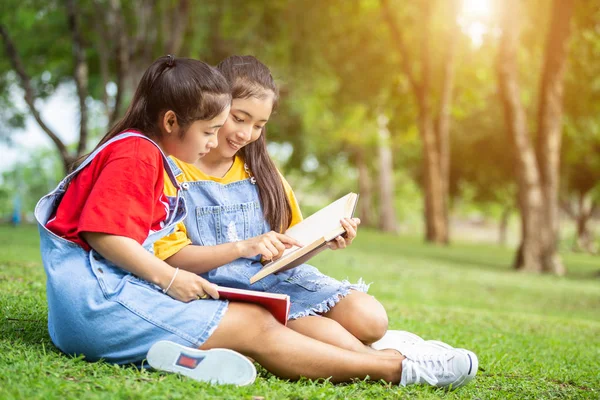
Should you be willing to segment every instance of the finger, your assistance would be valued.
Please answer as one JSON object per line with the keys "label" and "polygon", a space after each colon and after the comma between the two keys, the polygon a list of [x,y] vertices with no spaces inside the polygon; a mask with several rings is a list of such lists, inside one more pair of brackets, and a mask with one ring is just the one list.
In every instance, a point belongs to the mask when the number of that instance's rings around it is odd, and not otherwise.
{"label": "finger", "polygon": [[267,260],[272,260],[273,256],[273,253],[267,249],[267,248],[264,243],[261,243],[259,246],[259,253]]}
{"label": "finger", "polygon": [[352,240],[356,235],[356,231],[354,227],[346,220],[341,220],[342,225],[346,231],[343,235],[344,238],[347,238]]}
{"label": "finger", "polygon": [[276,239],[272,241],[273,246],[274,245],[278,252],[278,254],[281,254],[284,250],[285,252],[286,247],[282,242]]}
{"label": "finger", "polygon": [[355,229],[357,228],[357,224],[355,220],[352,218],[346,218],[345,220],[351,227]]}
{"label": "finger", "polygon": [[273,260],[276,260],[282,257],[286,248],[281,242],[278,242],[279,244],[278,248],[277,246],[278,253],[274,255]]}
{"label": "finger", "polygon": [[335,238],[335,241],[337,246],[336,250],[338,249],[342,249],[346,247],[346,240],[341,236],[339,236]]}
{"label": "finger", "polygon": [[356,226],[360,225],[361,223],[361,222],[360,218],[353,218],[351,219],[355,222]]}
{"label": "finger", "polygon": [[355,238],[357,234],[356,229],[357,228],[353,226],[349,223],[347,223],[346,227],[345,225],[346,233],[346,238],[350,240],[350,241]]}
{"label": "finger", "polygon": [[203,283],[202,287],[206,295],[214,299],[219,299],[218,286],[210,283],[206,281],[206,282]]}
{"label": "finger", "polygon": [[279,253],[279,252],[272,242],[266,242],[265,245],[268,250],[272,253],[271,258],[272,258],[276,257]]}
{"label": "finger", "polygon": [[283,243],[287,245],[291,245],[294,246],[303,247],[303,245],[295,239],[287,235],[283,234],[277,233],[276,238]]}
{"label": "finger", "polygon": [[332,240],[333,241],[328,242],[327,245],[331,250],[337,250],[338,248],[337,242]]}

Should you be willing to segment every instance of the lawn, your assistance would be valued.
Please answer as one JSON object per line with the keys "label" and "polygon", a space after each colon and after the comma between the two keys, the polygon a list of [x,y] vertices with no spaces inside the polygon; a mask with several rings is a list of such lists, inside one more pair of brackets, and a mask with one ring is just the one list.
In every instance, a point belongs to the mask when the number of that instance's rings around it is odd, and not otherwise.
{"label": "lawn", "polygon": [[51,343],[46,328],[45,278],[39,255],[37,230],[32,226],[17,228],[0,225],[0,399],[45,398],[121,398],[144,399],[261,398],[269,399],[414,398],[524,399],[567,398],[600,398],[600,257],[570,254],[563,255],[570,274],[565,278],[515,273],[509,267],[513,254],[511,250],[489,245],[457,244],[447,248],[425,246],[419,238],[390,236],[363,230],[351,248],[343,251],[322,253],[313,263],[335,278],[357,280],[360,276],[372,284],[370,290],[388,309],[391,328],[409,330],[429,339],[441,339],[453,345],[471,349],[479,355],[480,370],[475,380],[465,387],[450,393],[426,387],[402,388],[377,382],[358,381],[350,384],[335,385],[325,381],[284,382],[261,369],[256,384],[241,388],[203,384],[178,376],[103,363],[92,363],[64,356]]}

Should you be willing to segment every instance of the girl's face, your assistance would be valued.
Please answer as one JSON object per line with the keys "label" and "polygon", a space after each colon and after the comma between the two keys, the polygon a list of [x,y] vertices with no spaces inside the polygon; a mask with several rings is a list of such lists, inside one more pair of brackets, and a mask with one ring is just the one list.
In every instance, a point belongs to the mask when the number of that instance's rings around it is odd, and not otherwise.
{"label": "girl's face", "polygon": [[268,121],[272,112],[274,95],[270,90],[267,96],[261,99],[253,97],[245,99],[233,99],[229,116],[218,134],[219,145],[215,151],[219,153],[222,157],[229,158],[233,157],[241,148],[255,141],[260,137],[263,128]]}
{"label": "girl's face", "polygon": [[160,144],[167,155],[172,155],[182,161],[193,164],[208,153],[212,149],[216,148],[218,144],[218,131],[224,124],[230,112],[230,107],[226,107],[220,114],[211,120],[198,120],[192,123],[187,129],[183,137],[180,137],[181,129],[176,120],[167,118],[170,111],[165,114],[165,128],[166,132],[163,136]]}

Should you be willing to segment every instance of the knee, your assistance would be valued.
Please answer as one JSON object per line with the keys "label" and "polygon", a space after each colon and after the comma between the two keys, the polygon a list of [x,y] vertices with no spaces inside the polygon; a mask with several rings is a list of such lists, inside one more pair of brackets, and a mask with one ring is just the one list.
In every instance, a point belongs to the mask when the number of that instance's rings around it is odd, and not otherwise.
{"label": "knee", "polygon": [[361,331],[359,339],[366,344],[370,344],[379,340],[384,336],[388,329],[388,319],[387,314],[383,308],[375,312],[369,313],[368,315],[364,315],[362,322],[363,328]]}
{"label": "knee", "polygon": [[249,337],[257,335],[263,335],[265,332],[282,326],[273,316],[269,311],[262,307],[254,304],[236,303],[235,306],[237,310],[236,315],[237,318],[236,325],[240,327],[241,333]]}
{"label": "knee", "polygon": [[388,330],[388,325],[389,323],[387,314],[383,306],[374,297],[369,296],[368,300],[365,299],[358,308],[357,318],[358,326],[356,335],[364,344],[370,344],[382,338]]}

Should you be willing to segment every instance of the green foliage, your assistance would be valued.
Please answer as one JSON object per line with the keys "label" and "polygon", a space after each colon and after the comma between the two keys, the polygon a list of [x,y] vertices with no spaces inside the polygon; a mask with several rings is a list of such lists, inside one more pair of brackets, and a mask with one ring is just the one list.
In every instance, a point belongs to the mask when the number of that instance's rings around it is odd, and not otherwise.
{"label": "green foliage", "polygon": [[[190,2],[188,22],[180,55],[195,57],[214,63],[231,54],[253,54],[270,67],[281,90],[280,107],[268,125],[268,139],[292,150],[281,166],[285,172],[302,178],[312,190],[327,189],[327,198],[356,189],[356,156],[364,157],[373,177],[377,172],[377,115],[388,116],[397,184],[396,205],[401,220],[412,220],[422,212],[414,202],[422,175],[422,148],[416,122],[417,109],[408,78],[402,69],[402,59],[382,17],[380,0],[287,1],[283,0],[208,0],[201,3]],[[457,40],[455,86],[451,112],[451,191],[454,200],[474,203],[487,211],[516,202],[512,155],[497,91],[496,71],[498,15],[492,15],[481,46],[474,46],[466,32],[460,31]],[[600,140],[600,70],[597,1],[576,2],[565,90],[565,128],[562,169],[565,195],[585,189],[597,194],[600,169],[597,153]],[[74,60],[64,1],[4,0],[0,22],[7,28],[24,63],[36,96],[42,99],[52,95],[60,84],[73,84]],[[115,80],[117,33],[106,16],[112,2],[108,0],[77,1],[89,72],[90,128],[96,138],[106,130],[102,101],[105,90],[100,61],[100,42],[108,48],[108,77]],[[536,130],[537,100],[550,8],[545,0],[523,2],[522,31],[518,56],[522,97],[527,109],[532,137]],[[157,12],[150,24],[156,29],[136,43],[130,40],[131,69],[140,69],[163,52],[179,1],[163,0],[151,2]],[[6,56],[0,57],[0,137],[9,141],[19,133],[29,112],[20,100],[19,82]],[[429,41],[432,77],[430,102],[433,111],[437,110],[451,13],[449,1],[435,1],[431,3],[432,19]],[[392,11],[406,41],[408,64],[419,78],[422,66],[423,2],[391,1]],[[144,25],[140,2],[120,1],[128,37],[139,37]],[[125,99],[132,97],[128,87],[124,87]],[[498,12],[502,2],[492,2]],[[103,40],[106,33],[114,40]]]}
{"label": "green foliage", "polygon": [[363,230],[352,246],[344,251],[324,252],[313,263],[336,278],[354,281],[361,277],[372,283],[370,290],[387,308],[391,328],[407,330],[476,351],[480,362],[480,370],[475,380],[465,387],[449,393],[426,387],[403,388],[378,382],[358,381],[347,384],[332,384],[327,381],[308,381],[290,382],[276,378],[260,367],[257,382],[247,387],[213,386],[177,376],[153,371],[88,362],[61,354],[51,342],[47,332],[47,310],[43,269],[40,261],[37,232],[33,226],[17,228],[0,225],[0,397],[4,399],[40,398],[165,399],[252,398],[259,395],[267,399],[333,399],[476,398],[487,399],[598,398],[600,383],[597,367],[598,350],[600,291],[597,282],[598,263],[592,256],[565,254],[569,276],[562,278],[515,273],[507,267],[513,251],[491,246],[456,244],[451,248],[426,247],[416,236],[398,237]]}
{"label": "green foliage", "polygon": [[[1,216],[5,216],[12,211],[12,200],[17,194],[21,199],[21,203],[22,212],[27,213],[32,212],[39,199],[51,191],[57,184],[63,175],[63,168],[62,163],[55,151],[48,149],[44,150],[40,150],[26,162],[22,161],[14,165],[13,168],[3,173],[0,183],[0,193],[5,193],[10,202],[10,206],[0,206]],[[2,195],[0,195],[0,204],[2,204]]]}
{"label": "green foliage", "polygon": [[[7,0],[3,2],[3,10],[7,11],[0,14],[0,24],[4,25],[12,39],[23,62],[25,71],[31,78],[31,85],[36,97],[43,99],[52,95],[60,84],[72,79],[71,45],[68,34],[65,12],[61,3],[54,1],[29,0],[23,1]],[[10,142],[9,131],[24,128],[24,119],[30,110],[21,107],[16,107],[12,97],[15,93],[14,88],[18,81],[17,76],[13,71],[8,58],[5,54],[3,40],[0,61],[0,120],[5,129],[0,130],[0,139]],[[18,104],[25,104],[22,100]]]}
{"label": "green foliage", "polygon": [[583,1],[576,9],[575,27],[570,46],[571,55],[566,79],[565,98],[565,109],[566,115],[564,127],[564,135],[562,151],[562,167],[563,187],[566,193],[574,192],[583,194],[590,193],[596,194],[600,189],[600,160],[598,156],[600,152],[600,33],[597,28],[597,21],[600,16],[600,10]]}

